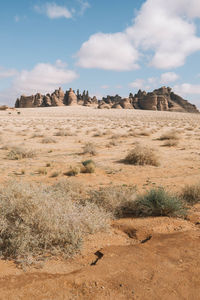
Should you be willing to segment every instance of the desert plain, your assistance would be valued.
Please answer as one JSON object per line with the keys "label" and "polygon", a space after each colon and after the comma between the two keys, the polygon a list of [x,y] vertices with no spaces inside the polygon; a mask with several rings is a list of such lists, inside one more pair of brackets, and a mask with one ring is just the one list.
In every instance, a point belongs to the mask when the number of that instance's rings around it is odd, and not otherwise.
{"label": "desert plain", "polygon": [[[115,190],[123,191],[129,187],[134,195],[147,193],[149,190],[163,188],[170,193],[180,194],[184,187],[199,184],[200,180],[200,114],[157,111],[125,110],[100,110],[88,107],[76,106],[74,107],[56,107],[12,109],[0,112],[0,177],[1,189],[6,189],[12,185],[45,186],[50,187],[63,182],[77,189],[85,195],[85,190],[94,191],[109,188],[110,198],[115,198]],[[2,256],[0,263],[0,299],[118,299],[179,299],[198,300],[200,293],[200,202],[187,207],[186,216],[138,216],[126,215],[114,216],[106,211],[106,218],[98,216],[95,221],[106,222],[106,226],[95,224],[95,231],[90,223],[90,230],[84,234],[81,246],[74,254],[63,258],[61,254],[48,256],[39,260],[28,257],[24,262],[14,255]],[[139,165],[125,163],[124,159],[131,150],[137,147],[151,149],[155,155],[157,164],[153,165]],[[91,173],[82,171],[83,162],[90,160],[95,166]],[[161,138],[169,134],[170,138]]]}

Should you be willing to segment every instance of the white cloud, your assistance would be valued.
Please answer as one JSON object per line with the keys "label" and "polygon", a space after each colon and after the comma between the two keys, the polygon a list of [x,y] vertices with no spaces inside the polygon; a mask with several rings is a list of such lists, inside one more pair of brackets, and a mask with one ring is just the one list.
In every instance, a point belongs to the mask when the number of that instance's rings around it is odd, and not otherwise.
{"label": "white cloud", "polygon": [[145,80],[143,79],[136,79],[136,80],[129,84],[129,86],[133,88],[140,89],[144,88],[145,82]]}
{"label": "white cloud", "polygon": [[99,33],[92,35],[82,46],[78,54],[78,65],[85,68],[100,68],[110,70],[128,70],[135,69],[138,63],[139,57],[138,52],[145,54],[153,53],[149,64],[157,68],[164,69],[175,68],[183,65],[187,57],[196,51],[200,51],[200,39],[196,33],[196,28],[193,18],[200,18],[200,0],[146,0],[134,21],[132,26],[128,27],[124,32],[111,34]]}
{"label": "white cloud", "polygon": [[14,69],[7,69],[0,67],[0,79],[12,77],[16,75],[17,73],[18,72]]}
{"label": "white cloud", "polygon": [[98,33],[91,36],[89,40],[83,44],[80,50],[77,55],[78,59],[78,65],[84,68],[96,68],[108,70],[115,70],[115,71],[136,69],[138,68],[137,61],[139,56],[138,51],[134,49],[124,33],[106,34]]}
{"label": "white cloud", "polygon": [[39,92],[44,93],[50,92],[59,87],[60,85],[69,83],[78,77],[74,71],[67,69],[67,68],[60,60],[54,65],[47,63],[40,63],[36,65],[31,71],[25,70],[21,70],[16,77],[13,82],[13,89],[18,92],[22,94],[31,94]]}
{"label": "white cloud", "polygon": [[173,82],[179,79],[179,75],[174,72],[167,72],[162,74],[161,75],[161,83],[166,84],[172,82]]}
{"label": "white cloud", "polygon": [[80,0],[78,0],[78,1],[80,5],[80,10],[79,15],[83,15],[88,8],[90,8],[90,5],[88,1]]}
{"label": "white cloud", "polygon": [[187,83],[182,83],[184,84],[176,85],[173,87],[174,92],[178,93],[182,95],[199,95],[200,93],[200,85],[196,84],[198,85]]}
{"label": "white cloud", "polygon": [[60,6],[55,3],[47,3],[41,6],[35,5],[34,7],[35,11],[37,11],[39,13],[45,14],[51,19],[64,18],[69,19],[73,17],[72,13],[68,8],[64,6]]}
{"label": "white cloud", "polygon": [[23,94],[30,95],[40,92],[40,93],[44,94],[53,92],[54,90],[63,85],[70,83],[78,77],[78,75],[75,71],[67,69],[67,65],[60,60],[57,60],[55,64],[45,63],[40,63],[35,66],[32,70],[23,70],[20,72],[16,73],[12,83],[10,87],[6,90],[0,91],[0,103],[13,103],[16,99],[18,97]]}

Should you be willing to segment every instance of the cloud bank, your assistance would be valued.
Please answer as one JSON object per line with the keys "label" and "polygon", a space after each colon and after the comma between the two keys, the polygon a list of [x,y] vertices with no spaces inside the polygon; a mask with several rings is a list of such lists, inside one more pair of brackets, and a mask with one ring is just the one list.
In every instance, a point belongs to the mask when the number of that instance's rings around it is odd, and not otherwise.
{"label": "cloud bank", "polygon": [[147,0],[142,6],[132,25],[128,27],[122,32],[112,34],[108,33],[97,33],[91,36],[81,47],[77,55],[77,65],[84,68],[99,68],[107,70],[117,70],[121,71],[132,70],[138,67],[140,57],[146,55],[150,56],[149,65],[159,69],[170,69],[179,67],[184,65],[186,58],[193,53],[200,50],[200,39],[196,33],[195,19],[200,17],[200,4],[199,0],[170,0],[166,1],[160,0]]}

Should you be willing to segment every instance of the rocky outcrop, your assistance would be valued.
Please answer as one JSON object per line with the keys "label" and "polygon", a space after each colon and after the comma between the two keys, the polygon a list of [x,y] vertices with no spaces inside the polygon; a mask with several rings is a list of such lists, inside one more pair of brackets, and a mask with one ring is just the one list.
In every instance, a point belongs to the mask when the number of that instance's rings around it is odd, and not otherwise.
{"label": "rocky outcrop", "polygon": [[177,95],[168,87],[162,87],[151,92],[147,93],[144,91],[139,90],[137,94],[133,95],[134,94],[130,93],[128,98],[123,98],[118,95],[112,96],[103,97],[99,102],[96,97],[90,97],[89,92],[84,90],[82,94],[81,94],[78,89],[76,93],[71,89],[65,93],[61,88],[55,91],[51,94],[42,95],[38,92],[36,95],[28,96],[23,95],[18,99],[16,100],[15,107],[18,108],[27,107],[25,108],[34,107],[59,106],[68,105],[66,106],[78,105],[98,107],[100,109],[111,109],[109,108],[118,109],[139,109],[159,111],[173,111],[186,112],[197,113],[199,112],[195,105],[191,104],[186,100]]}

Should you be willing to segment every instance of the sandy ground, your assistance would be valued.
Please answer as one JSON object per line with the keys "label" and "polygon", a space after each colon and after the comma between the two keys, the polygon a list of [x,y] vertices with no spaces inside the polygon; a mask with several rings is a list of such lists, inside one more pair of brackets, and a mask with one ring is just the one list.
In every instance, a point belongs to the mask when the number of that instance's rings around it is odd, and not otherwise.
{"label": "sandy ground", "polygon": [[[178,191],[186,184],[198,183],[200,179],[200,115],[180,113],[125,110],[100,110],[83,107],[57,107],[55,108],[21,109],[6,111],[0,111],[0,139],[1,143],[0,156],[0,182],[4,183],[10,180],[19,180],[51,184],[64,178],[91,188],[100,186],[129,184],[137,186],[138,192],[157,186],[164,186],[169,190]],[[199,299],[200,291],[200,206],[196,205],[192,210],[187,220],[164,218],[128,219],[113,221],[110,231],[89,236],[85,242],[82,253],[72,259],[65,261],[58,258],[24,270],[19,269],[12,261],[0,261],[0,299],[135,299]],[[121,161],[126,155],[137,143],[154,148],[159,158],[160,163],[159,167],[149,166],[135,166],[122,164]],[[69,178],[63,174],[69,170],[70,166],[74,166],[91,157],[95,161],[97,167],[94,174],[80,174]],[[8,160],[8,153],[15,146],[35,151],[35,157],[18,160]],[[157,140],[161,135],[170,130],[176,131],[179,137],[178,145],[171,147],[164,146],[164,141]],[[97,155],[93,156],[82,154],[84,145],[89,141],[96,147]],[[55,136],[61,129],[67,132],[67,136]],[[55,143],[43,143],[46,138],[52,138]]]}

